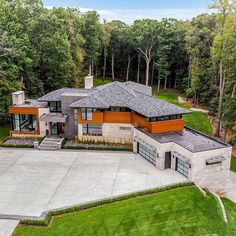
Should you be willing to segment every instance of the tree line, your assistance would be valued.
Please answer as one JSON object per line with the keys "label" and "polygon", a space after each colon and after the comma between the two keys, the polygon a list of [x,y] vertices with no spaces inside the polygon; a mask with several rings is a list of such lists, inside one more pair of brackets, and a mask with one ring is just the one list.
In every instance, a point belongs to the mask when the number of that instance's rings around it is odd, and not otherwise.
{"label": "tree line", "polygon": [[210,6],[216,13],[199,15],[191,20],[163,19],[161,21],[148,19],[136,20],[132,25],[128,25],[123,22],[115,20],[111,22],[102,21],[96,11],[81,13],[79,9],[65,8],[57,8],[49,9],[45,8],[40,0],[0,0],[0,110],[5,111],[10,103],[10,93],[18,89],[24,89],[29,97],[36,97],[62,87],[78,87],[82,86],[84,74],[92,74],[104,78],[109,77],[113,80],[121,80],[126,81],[131,80],[148,85],[155,85],[158,92],[161,86],[166,90],[170,88],[175,88],[185,93],[188,97],[192,97],[195,104],[204,103],[208,105],[211,111],[217,118],[217,127],[215,135],[219,136],[222,125],[226,131],[236,128],[236,62],[236,1],[224,0],[214,0]]}

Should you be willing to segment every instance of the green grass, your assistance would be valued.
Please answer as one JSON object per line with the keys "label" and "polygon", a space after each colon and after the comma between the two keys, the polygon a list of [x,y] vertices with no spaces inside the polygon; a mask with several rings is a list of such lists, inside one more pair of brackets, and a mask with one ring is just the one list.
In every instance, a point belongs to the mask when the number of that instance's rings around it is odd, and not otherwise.
{"label": "green grass", "polygon": [[102,78],[103,77],[94,77],[94,85],[95,87],[110,83],[111,81],[112,83],[112,79],[110,78],[105,78],[104,82]]}
{"label": "green grass", "polygon": [[14,232],[12,236],[52,236],[61,235],[65,236],[78,235],[104,235],[102,236],[111,235],[171,235],[225,235],[226,231],[230,233],[226,235],[234,235],[236,234],[235,219],[235,211],[230,212],[231,216],[229,225],[225,225],[216,199],[211,195],[204,197],[197,188],[182,188],[168,191],[153,195],[124,201],[94,208],[76,213],[55,217],[52,222],[48,227],[38,227],[19,225]]}
{"label": "green grass", "polygon": [[225,235],[236,235],[236,204],[230,200],[226,198],[222,198],[223,204],[224,204],[228,219],[228,223],[226,228],[224,236]]}
{"label": "green grass", "polygon": [[184,117],[185,125],[189,127],[194,129],[211,136],[213,131],[212,132],[212,127],[209,119],[207,115],[201,112],[193,112],[190,114],[184,115]]}
{"label": "green grass", "polygon": [[11,129],[11,125],[9,124],[5,125],[0,125],[0,142],[4,140],[8,135],[9,137],[9,133]]}
{"label": "green grass", "polygon": [[236,172],[236,157],[234,156],[232,156],[231,161],[231,168],[230,166],[231,171]]}
{"label": "green grass", "polygon": [[[211,136],[213,131],[212,132],[212,127],[209,119],[207,115],[201,112],[193,112],[190,114],[184,115],[185,125],[191,128]],[[179,103],[178,98],[178,96],[183,96],[182,94],[177,91],[172,89],[166,91],[161,90],[158,96],[155,93],[156,88],[153,89],[154,93],[154,96],[184,108],[186,109],[190,109],[190,106],[187,104],[183,104]]]}

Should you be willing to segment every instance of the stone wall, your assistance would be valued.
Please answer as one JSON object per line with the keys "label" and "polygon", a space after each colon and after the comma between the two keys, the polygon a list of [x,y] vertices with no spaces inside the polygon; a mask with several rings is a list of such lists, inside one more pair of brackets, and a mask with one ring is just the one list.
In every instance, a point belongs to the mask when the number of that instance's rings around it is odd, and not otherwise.
{"label": "stone wall", "polygon": [[[50,123],[46,122],[40,121],[39,124],[40,137],[42,137],[46,136],[46,132],[48,131],[45,131],[50,129],[49,124]],[[47,114],[50,113],[49,108],[39,108],[38,111],[39,117],[43,115],[43,114]]]}
{"label": "stone wall", "polygon": [[[231,151],[232,151],[231,147],[227,147],[208,151],[194,153],[182,147],[175,143],[171,142],[162,144],[158,142],[142,132],[134,128],[134,134],[133,149],[134,153],[137,153],[137,144],[138,140],[141,140],[157,149],[157,156],[156,167],[160,170],[164,170],[165,164],[165,152],[176,152],[189,160],[190,167],[188,179],[196,183],[201,187],[206,187],[215,192],[224,192],[229,176],[230,170]],[[217,156],[222,156],[227,159],[221,162],[223,163],[211,165],[206,165],[206,160],[210,158],[216,157]],[[174,171],[176,167],[176,159],[172,154],[171,161],[171,167]]]}

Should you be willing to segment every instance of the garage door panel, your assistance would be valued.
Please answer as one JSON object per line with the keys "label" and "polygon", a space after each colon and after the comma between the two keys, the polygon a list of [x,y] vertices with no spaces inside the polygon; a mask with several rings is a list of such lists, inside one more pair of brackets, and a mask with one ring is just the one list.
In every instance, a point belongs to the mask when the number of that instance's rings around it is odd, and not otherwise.
{"label": "garage door panel", "polygon": [[139,154],[144,158],[154,165],[156,165],[156,155],[155,151],[139,142],[138,145],[138,154]]}
{"label": "garage door panel", "polygon": [[188,178],[189,170],[189,163],[185,162],[178,158],[176,158],[176,171],[177,171],[181,174]]}

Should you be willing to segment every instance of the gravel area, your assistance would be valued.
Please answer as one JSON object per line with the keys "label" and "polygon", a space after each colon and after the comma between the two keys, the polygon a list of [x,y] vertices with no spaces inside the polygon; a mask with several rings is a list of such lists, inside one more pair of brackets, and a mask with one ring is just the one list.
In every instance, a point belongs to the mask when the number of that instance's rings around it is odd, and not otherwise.
{"label": "gravel area", "polygon": [[79,143],[72,140],[69,140],[69,142],[68,140],[64,146],[65,147],[72,147],[70,146],[75,147],[110,147],[112,146],[120,148],[127,147],[131,146],[126,144],[123,144],[125,145],[119,144],[102,144],[96,143],[98,144],[94,143],[89,144],[83,143]]}
{"label": "gravel area", "polygon": [[8,145],[33,145],[34,141],[35,140],[27,139],[10,139],[6,140],[3,144]]}

